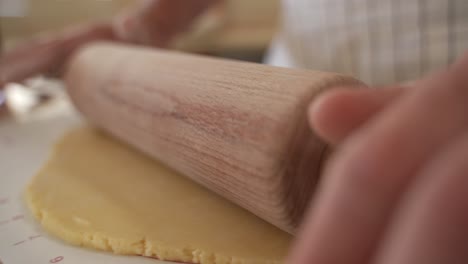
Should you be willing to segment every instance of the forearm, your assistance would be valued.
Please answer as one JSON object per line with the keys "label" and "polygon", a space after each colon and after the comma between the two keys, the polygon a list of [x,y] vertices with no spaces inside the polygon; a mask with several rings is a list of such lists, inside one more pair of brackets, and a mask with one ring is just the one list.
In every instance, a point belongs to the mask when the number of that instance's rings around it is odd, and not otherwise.
{"label": "forearm", "polygon": [[207,9],[214,4],[222,0],[147,0],[140,3],[133,12],[122,17],[119,17],[117,21],[117,31],[119,36],[125,41],[135,42],[141,44],[160,46],[166,46],[176,35],[185,31],[195,19]]}
{"label": "forearm", "polygon": [[15,48],[3,54],[0,54],[0,90],[7,83],[21,81],[31,76],[59,71],[71,53],[77,48],[88,42],[99,40],[116,40],[109,22],[104,24],[85,24],[67,28],[63,31],[38,35],[22,43]]}
{"label": "forearm", "polygon": [[55,71],[61,67],[75,49],[86,43],[97,40],[117,40],[162,47],[167,46],[171,39],[188,28],[193,20],[210,6],[222,0],[147,0],[142,2],[131,12],[124,16],[119,17],[112,27],[111,23],[101,24],[82,25],[75,28],[68,28],[61,32],[50,33],[46,37],[42,36],[33,38],[14,49],[4,54],[0,54],[0,90],[6,83],[24,80],[31,76]]}

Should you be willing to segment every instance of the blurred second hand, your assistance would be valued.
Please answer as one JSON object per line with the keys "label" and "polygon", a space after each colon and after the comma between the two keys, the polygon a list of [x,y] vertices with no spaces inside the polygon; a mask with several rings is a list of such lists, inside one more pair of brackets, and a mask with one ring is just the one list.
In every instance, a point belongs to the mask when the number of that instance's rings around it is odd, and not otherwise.
{"label": "blurred second hand", "polygon": [[116,40],[111,23],[91,23],[89,24],[83,24],[66,28],[58,32],[49,32],[38,35],[26,42],[22,43],[12,50],[0,56],[0,118],[5,116],[8,112],[6,93],[4,89],[8,83],[17,82],[21,82],[26,79],[43,74],[59,73],[62,67],[72,52],[79,47],[87,42],[99,40]]}

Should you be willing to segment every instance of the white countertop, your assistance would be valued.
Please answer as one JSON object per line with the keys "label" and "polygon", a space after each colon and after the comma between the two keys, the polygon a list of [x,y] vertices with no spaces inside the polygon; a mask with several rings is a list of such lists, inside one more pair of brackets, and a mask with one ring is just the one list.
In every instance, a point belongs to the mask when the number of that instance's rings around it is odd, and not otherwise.
{"label": "white countertop", "polygon": [[25,207],[22,196],[26,184],[46,160],[51,147],[55,141],[64,131],[80,124],[80,118],[71,111],[62,111],[60,114],[34,121],[20,122],[9,119],[0,119],[0,264],[26,264],[35,263],[40,264],[55,263],[78,264],[88,263],[111,264],[122,264],[126,263],[139,264],[150,264],[165,263],[160,261],[143,257],[117,256],[107,253],[78,248],[68,245],[52,237],[48,236],[34,220]]}

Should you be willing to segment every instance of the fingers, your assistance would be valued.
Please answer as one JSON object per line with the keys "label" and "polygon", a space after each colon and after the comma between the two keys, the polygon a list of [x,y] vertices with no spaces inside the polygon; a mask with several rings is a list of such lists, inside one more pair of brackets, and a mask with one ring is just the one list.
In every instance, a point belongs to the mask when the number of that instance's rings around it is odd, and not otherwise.
{"label": "fingers", "polygon": [[59,70],[59,77],[63,71],[63,67],[72,53],[85,44],[100,40],[114,41],[117,40],[115,34],[111,25],[107,23],[103,23],[101,24],[81,25],[76,27],[67,29],[65,33],[61,37],[61,50],[59,54],[59,58],[57,62],[51,69],[55,71]]}
{"label": "fingers", "polygon": [[329,163],[308,217],[297,240],[298,246],[291,252],[290,263],[347,263],[352,264],[367,263],[381,237],[399,199],[420,168],[452,138],[457,136],[467,128],[468,122],[468,89],[465,85],[468,81],[468,77],[463,69],[457,67],[424,81],[424,85],[408,90],[385,111],[356,133],[351,136]]}
{"label": "fingers", "polygon": [[219,0],[199,0],[195,1],[177,0],[146,0],[137,4],[133,10],[117,16],[114,22],[114,26],[118,36],[121,40],[134,43],[154,46],[159,47],[167,47],[172,39],[178,34],[188,29],[196,17],[202,13],[209,7]]}
{"label": "fingers", "polygon": [[344,88],[334,89],[325,93],[314,101],[309,109],[309,118],[311,125],[318,134],[321,137],[329,143],[336,144],[344,140],[347,136],[360,127],[368,120],[377,114],[388,105],[403,92],[403,88],[399,87],[393,87],[391,88],[374,89],[362,88]]}
{"label": "fingers", "polygon": [[468,186],[468,164],[465,159],[468,155],[468,133],[450,144],[441,154],[436,156],[421,172],[421,177],[412,184],[412,190],[402,203],[403,207],[400,211],[392,227],[388,232],[388,236],[375,263],[382,264],[388,264],[395,263],[404,264],[423,263],[427,264],[450,263],[466,263],[468,259],[468,198],[467,194]]}
{"label": "fingers", "polygon": [[0,87],[9,82],[16,82],[35,75],[49,73],[55,71],[61,67],[69,56],[75,49],[88,42],[101,39],[114,39],[111,26],[107,24],[93,24],[69,28],[58,34],[52,34],[42,35],[16,48],[0,57]]}
{"label": "fingers", "polygon": [[[123,41],[133,43],[153,46],[158,47],[167,47],[170,37],[169,28],[165,29],[158,24],[158,20],[161,15],[157,14],[159,12],[161,1],[157,0],[146,0],[138,3],[133,9],[127,10],[123,13],[116,16],[113,23],[114,28],[118,38]],[[164,16],[174,17],[167,12],[163,12]]]}

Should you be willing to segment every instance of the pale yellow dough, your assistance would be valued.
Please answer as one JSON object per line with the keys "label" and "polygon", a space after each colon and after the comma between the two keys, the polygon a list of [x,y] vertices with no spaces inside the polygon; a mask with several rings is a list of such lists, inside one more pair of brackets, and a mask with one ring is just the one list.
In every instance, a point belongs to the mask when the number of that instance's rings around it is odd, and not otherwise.
{"label": "pale yellow dough", "polygon": [[61,139],[48,162],[32,181],[27,190],[26,195],[27,204],[35,216],[50,233],[72,244],[114,252],[118,254],[131,254],[147,256],[167,260],[196,263],[281,263],[285,256],[290,242],[290,236],[247,212],[141,154],[121,144],[92,128],[85,127],[70,132]]}

